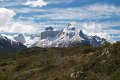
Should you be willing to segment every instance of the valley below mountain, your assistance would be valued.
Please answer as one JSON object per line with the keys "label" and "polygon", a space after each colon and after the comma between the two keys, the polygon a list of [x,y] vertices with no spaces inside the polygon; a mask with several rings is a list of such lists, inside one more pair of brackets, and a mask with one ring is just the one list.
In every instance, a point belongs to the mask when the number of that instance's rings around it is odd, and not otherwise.
{"label": "valley below mountain", "polygon": [[120,80],[120,42],[115,42],[117,43],[111,44],[107,43],[104,45],[100,47],[95,47],[87,45],[81,45],[72,47],[60,48],[44,48],[36,47],[25,49],[16,53],[16,54],[9,55],[11,54],[5,55],[0,55],[0,80]]}

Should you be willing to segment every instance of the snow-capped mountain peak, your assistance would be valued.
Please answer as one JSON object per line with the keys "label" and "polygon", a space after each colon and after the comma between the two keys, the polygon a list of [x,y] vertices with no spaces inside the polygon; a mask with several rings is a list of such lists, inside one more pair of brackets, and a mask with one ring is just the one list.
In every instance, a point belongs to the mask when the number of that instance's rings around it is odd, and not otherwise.
{"label": "snow-capped mountain peak", "polygon": [[54,30],[53,27],[49,27],[45,29],[45,31],[40,33],[39,35],[38,33],[39,37],[33,38],[34,39],[28,41],[27,43],[29,43],[29,47],[37,46],[38,47],[66,47],[70,46],[83,44],[85,45],[100,46],[106,42],[106,40],[97,36],[96,37],[94,36],[89,36],[83,33],[82,30],[78,31],[74,28],[76,27],[70,24],[67,26],[67,27],[61,30]]}
{"label": "snow-capped mountain peak", "polygon": [[2,53],[6,52],[4,53],[9,52],[9,53],[12,52],[17,51],[23,49],[27,47],[25,46],[21,43],[16,41],[14,41],[4,36],[0,35],[0,52]]}
{"label": "snow-capped mountain peak", "polygon": [[[45,31],[42,32],[38,34],[33,34],[29,35],[29,37],[22,34],[14,35],[11,39],[13,40],[11,41],[18,42],[19,42],[27,46],[28,47],[35,47],[33,46],[42,47],[67,47],[77,45],[81,45],[81,44],[85,45],[100,46],[106,42],[107,41],[103,38],[101,38],[97,36],[89,36],[86,34],[81,30],[77,31],[79,30],[76,30],[75,26],[74,26],[71,24],[69,24],[69,25],[61,30],[54,30],[54,28],[49,26],[50,27],[45,28]],[[2,37],[1,34],[0,36]]]}

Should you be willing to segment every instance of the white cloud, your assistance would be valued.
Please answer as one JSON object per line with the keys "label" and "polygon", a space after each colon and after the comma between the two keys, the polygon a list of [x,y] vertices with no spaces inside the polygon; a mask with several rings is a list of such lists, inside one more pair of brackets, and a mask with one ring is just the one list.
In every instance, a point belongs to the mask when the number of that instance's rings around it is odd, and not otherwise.
{"label": "white cloud", "polygon": [[42,9],[32,8],[21,8],[20,10],[17,8],[11,8],[17,13],[21,13],[25,14],[33,12],[37,13],[35,12],[45,12],[43,13],[47,12],[47,10],[40,8]]}
{"label": "white cloud", "polygon": [[95,36],[96,35],[102,38],[104,38],[108,40],[110,40],[110,38],[109,34],[102,29],[102,24],[93,22],[89,22],[91,23],[83,23],[84,32],[89,35]]}
{"label": "white cloud", "polygon": [[7,26],[3,28],[4,27],[0,27],[0,31],[3,32],[16,33],[33,33],[37,32],[38,28],[37,29],[38,25],[37,24],[30,22],[23,22],[15,21],[17,22],[12,22],[11,25]]}
{"label": "white cloud", "polygon": [[0,8],[0,26],[2,27],[8,23],[12,18],[15,14],[16,16],[16,13],[12,10],[11,10],[4,8]]}
{"label": "white cloud", "polygon": [[19,6],[24,5],[28,5],[32,7],[41,7],[49,5],[48,4],[52,5],[50,4],[55,4],[66,3],[70,3],[74,1],[75,0],[9,0],[11,1],[7,0],[6,1],[4,0],[2,1],[0,1],[0,7],[6,7],[10,6],[14,6],[18,5],[16,6],[21,5]]}
{"label": "white cloud", "polygon": [[29,1],[25,2],[25,5],[28,5],[32,7],[42,7],[48,5],[46,4],[48,3],[43,0],[27,0]]}
{"label": "white cloud", "polygon": [[89,33],[90,32],[86,32],[87,35],[92,36],[98,36],[107,40],[111,40],[111,37],[108,33],[104,32],[95,32],[97,33],[93,32]]}
{"label": "white cloud", "polygon": [[109,19],[114,17],[115,16],[120,16],[120,7],[118,7],[111,5],[103,4],[105,5],[99,4],[93,4],[95,5],[90,5],[81,7],[71,8],[58,8],[46,9],[46,11],[43,11],[47,14],[37,15],[32,15],[36,18],[39,18],[55,20],[81,20],[85,19],[88,20],[92,20],[90,19],[94,20],[99,19],[97,20],[102,19]]}
{"label": "white cloud", "polygon": [[9,32],[24,33],[31,33],[32,31],[32,33],[36,32],[36,30],[35,26],[28,24],[16,22],[14,22],[9,28]]}
{"label": "white cloud", "polygon": [[[89,5],[83,8],[86,10],[90,11],[94,11],[98,13],[101,12],[100,14],[112,15],[110,14],[112,14],[120,15],[120,7],[118,6],[111,5],[105,4],[96,4],[92,5]],[[118,14],[116,14],[116,13],[117,13]]]}
{"label": "white cloud", "polygon": [[13,16],[17,14],[12,10],[11,10],[4,8],[0,8],[0,32],[4,32],[17,33],[33,33],[37,31],[37,27],[36,29],[37,25],[37,24],[31,22],[27,22],[26,20],[26,22],[20,21],[14,21]]}
{"label": "white cloud", "polygon": [[87,31],[91,33],[92,32],[97,32],[102,30],[102,25],[99,23],[91,22],[89,23],[84,23],[83,26],[84,29],[89,30]]}
{"label": "white cloud", "polygon": [[[23,14],[18,17],[18,19],[24,20],[24,19],[29,21],[29,20],[34,22],[34,20],[39,21],[44,21],[38,25],[44,29],[44,27],[49,26],[49,25],[54,27],[54,26],[58,28],[59,26],[59,28],[67,26],[67,23],[76,21],[77,29],[84,29],[88,32],[90,32],[87,34],[93,35],[97,35],[103,37],[107,39],[109,39],[109,35],[107,34],[120,34],[120,30],[114,30],[110,28],[118,26],[120,26],[120,19],[119,21],[120,13],[120,7],[118,6],[111,5],[105,4],[92,4],[94,5],[89,5],[80,7],[68,8],[50,8],[46,9],[38,8],[32,8],[28,7],[20,8],[21,10],[17,9],[19,8],[14,8],[15,12],[18,13]],[[50,4],[56,4],[65,2],[67,0],[42,0],[48,4],[45,5]],[[31,26],[34,24],[28,24],[20,23],[19,25],[20,27],[20,24],[24,26]],[[14,32],[16,32],[15,31],[17,27],[14,27],[10,30]],[[21,31],[22,29],[19,31],[24,32],[26,31]],[[25,14],[31,14],[29,15],[25,16],[27,15]],[[15,25],[12,26],[16,26],[16,23]],[[29,13],[33,12],[32,13],[32,14]],[[28,32],[32,30],[27,31]],[[37,14],[40,13],[39,15]],[[104,23],[103,21],[104,19]],[[100,22],[101,21],[103,22]],[[34,27],[35,29],[35,26]]]}
{"label": "white cloud", "polygon": [[[81,6],[83,7],[69,8],[52,8],[48,9],[34,8],[36,9],[30,8],[21,8],[21,10],[19,10],[15,9],[16,12],[19,13],[27,13],[29,14],[30,12],[39,13],[37,12],[43,13],[45,14],[35,15],[37,14],[32,14],[32,16],[29,16],[36,19],[43,19],[58,20],[75,20],[73,21],[78,20],[92,20],[90,19],[94,20],[99,19],[97,20],[104,19],[109,19],[114,17],[115,16],[120,16],[120,7],[114,6],[115,5],[100,4],[93,4],[95,5]],[[51,5],[53,1],[53,3],[57,2],[61,2],[56,0],[51,0],[51,2],[49,3],[48,3],[49,1],[47,0],[46,1],[49,5],[51,3]],[[62,0],[62,2],[66,2],[63,0]]]}

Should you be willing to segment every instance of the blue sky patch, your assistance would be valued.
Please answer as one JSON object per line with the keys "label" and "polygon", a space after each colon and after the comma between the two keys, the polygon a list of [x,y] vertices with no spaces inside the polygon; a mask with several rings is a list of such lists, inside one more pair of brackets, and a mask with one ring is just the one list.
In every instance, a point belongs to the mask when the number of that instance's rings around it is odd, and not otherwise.
{"label": "blue sky patch", "polygon": [[[4,26],[2,27],[0,27],[0,32],[9,33],[35,33],[43,31],[43,27],[44,28],[48,26],[52,26],[56,29],[64,28],[68,23],[74,23],[77,29],[82,29],[92,34],[94,33],[98,34],[105,33],[105,37],[107,33],[107,39],[110,40],[115,41],[120,40],[120,0],[0,0],[0,15],[3,15],[1,16],[0,17],[0,26]],[[5,19],[6,22],[2,22],[1,18],[2,19]],[[28,26],[30,29],[26,31],[23,30],[28,29]],[[1,23],[5,23],[4,25]],[[117,37],[115,36],[117,33]]]}

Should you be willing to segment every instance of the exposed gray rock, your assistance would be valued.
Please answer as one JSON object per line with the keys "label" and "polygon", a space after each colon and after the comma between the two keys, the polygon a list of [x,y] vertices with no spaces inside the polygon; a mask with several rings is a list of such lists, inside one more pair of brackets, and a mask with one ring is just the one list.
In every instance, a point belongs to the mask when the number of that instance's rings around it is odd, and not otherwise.
{"label": "exposed gray rock", "polygon": [[[78,31],[76,30],[74,26],[69,25],[69,26],[61,30],[55,30],[51,27],[49,27],[46,29],[45,30],[45,31],[40,33],[39,36],[39,40],[38,38],[36,42],[35,40],[33,44],[32,43],[30,47],[35,47],[33,46],[42,47],[66,47],[80,45],[82,44],[83,45],[99,46],[103,45],[106,41],[107,42],[106,40],[97,36],[89,36],[83,33],[82,30]],[[33,38],[32,40],[34,40]]]}
{"label": "exposed gray rock", "polygon": [[71,78],[76,78],[84,75],[85,73],[81,71],[79,71],[71,73]]}
{"label": "exposed gray rock", "polygon": [[23,34],[20,34],[16,35],[12,38],[15,39],[17,41],[22,43],[23,45],[26,41],[25,38]]}

